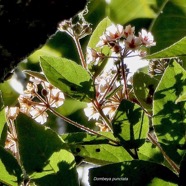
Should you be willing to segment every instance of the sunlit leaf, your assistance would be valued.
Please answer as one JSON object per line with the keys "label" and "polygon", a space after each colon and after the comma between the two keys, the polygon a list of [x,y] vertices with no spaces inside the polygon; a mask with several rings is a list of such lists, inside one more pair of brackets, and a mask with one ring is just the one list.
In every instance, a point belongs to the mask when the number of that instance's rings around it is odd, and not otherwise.
{"label": "sunlit leaf", "polygon": [[1,182],[7,185],[15,186],[19,185],[22,179],[21,177],[22,175],[22,171],[20,166],[15,158],[8,152],[2,147],[0,146],[0,178],[0,182]]}
{"label": "sunlit leaf", "polygon": [[158,136],[158,140],[161,144],[163,149],[166,151],[170,158],[172,158],[175,162],[179,163],[181,159],[181,154],[183,154],[183,150],[181,150],[181,146],[185,143],[185,134],[186,112],[186,103],[184,102],[175,103],[179,95],[186,91],[186,72],[178,63],[174,62],[169,65],[165,71],[163,76],[156,90],[154,95],[153,110],[153,122],[157,136]]}
{"label": "sunlit leaf", "polygon": [[72,143],[85,144],[83,143],[88,144],[94,144],[100,141],[105,142],[109,142],[109,139],[116,140],[116,139],[113,134],[112,132],[97,132],[101,135],[99,136],[95,135],[84,132],[76,132],[72,133],[68,133],[64,134],[61,136],[64,141],[68,143]]}
{"label": "sunlit leaf", "polygon": [[100,40],[100,35],[101,37],[104,33],[107,27],[111,25],[111,23],[112,23],[108,17],[105,18],[98,24],[96,28],[93,32],[90,38],[89,42],[87,46],[91,48],[96,48],[96,46]]}
{"label": "sunlit leaf", "polygon": [[186,54],[185,48],[186,46],[186,37],[183,38],[177,42],[170,46],[164,49],[146,57],[147,59],[162,58],[180,57],[185,56]]}
{"label": "sunlit leaf", "polygon": [[88,72],[79,65],[72,61],[64,58],[56,57],[50,57],[44,56],[40,58],[41,64],[42,69],[45,75],[49,82],[61,90],[68,95],[74,98],[79,99],[84,99],[85,97],[92,98],[93,98],[94,95],[92,85],[92,81],[90,76]]}
{"label": "sunlit leaf", "polygon": [[34,173],[31,175],[33,179],[31,180],[34,182],[39,185],[44,186],[48,184],[55,185],[61,185],[61,183],[72,186],[78,186],[78,179],[77,174],[75,170],[75,165],[74,156],[66,150],[65,149],[61,149],[60,151],[55,152],[51,155],[41,173],[40,172]]}
{"label": "sunlit leaf", "polygon": [[3,131],[6,120],[5,117],[5,112],[3,108],[4,107],[4,103],[1,92],[0,90],[0,144],[3,145],[3,140],[4,142],[3,138],[2,134],[3,136]]}
{"label": "sunlit leaf", "polygon": [[16,102],[18,95],[18,93],[11,87],[9,82],[8,81],[4,81],[6,82],[0,84],[0,89],[1,91],[4,104],[4,105],[8,106],[7,105],[11,106],[15,104],[17,101]]}
{"label": "sunlit leaf", "polygon": [[0,89],[0,112],[2,110],[4,106],[4,102],[2,97],[2,93]]}
{"label": "sunlit leaf", "polygon": [[133,103],[126,100],[123,100],[120,104],[119,108],[118,108],[115,116],[112,123],[114,134],[115,137],[119,139],[124,146],[128,148],[136,148],[142,145],[145,141],[148,130],[148,119],[141,108],[141,107],[136,104]]}
{"label": "sunlit leaf", "polygon": [[135,95],[140,103],[146,110],[151,112],[152,108],[153,95],[156,87],[158,83],[158,80],[142,72],[136,72],[133,77],[133,87]]}
{"label": "sunlit leaf", "polygon": [[102,164],[100,165],[106,164],[124,161],[127,160],[132,160],[132,158],[129,154],[123,147],[119,145],[113,144],[113,142],[108,139],[104,137],[105,136],[108,137],[111,139],[116,140],[111,132],[104,132],[100,133],[104,136],[98,136],[92,135],[82,132],[78,133],[75,133],[62,135],[62,138],[68,143],[71,150],[75,156],[80,157],[83,159],[81,160],[88,162],[96,164]]}
{"label": "sunlit leaf", "polygon": [[183,93],[183,94],[179,96],[175,103],[181,102],[182,101],[186,101],[186,92]]}
{"label": "sunlit leaf", "polygon": [[154,183],[157,183],[157,178],[158,180],[159,185],[161,185],[167,183],[167,185],[171,184],[176,186],[178,183],[178,179],[177,175],[176,175],[166,167],[163,166],[159,164],[148,161],[138,160],[135,160],[131,161],[126,161],[121,163],[117,163],[103,166],[94,168],[91,168],[89,172],[89,179],[91,186],[101,185],[105,183],[108,185],[120,186],[123,185],[149,185],[147,184],[157,185]]}
{"label": "sunlit leaf", "polygon": [[80,157],[84,160],[83,161],[95,164],[101,165],[119,162],[127,160],[132,160],[132,158],[126,150],[121,146],[117,146],[112,144],[107,144],[109,143],[103,144],[100,143],[96,144],[90,144],[78,145],[73,144],[69,145],[71,149],[71,150],[75,156]]}
{"label": "sunlit leaf", "polygon": [[43,185],[49,184],[60,185],[62,182],[67,185],[70,183],[70,185],[77,185],[77,173],[75,167],[75,160],[73,155],[69,152],[67,147],[64,142],[55,132],[48,128],[40,125],[34,122],[26,116],[20,115],[17,120],[16,127],[18,135],[18,139],[21,159],[24,167],[26,171],[30,176],[31,178],[36,184]]}
{"label": "sunlit leaf", "polygon": [[5,126],[6,122],[5,113],[4,109],[0,111],[0,145],[4,146],[4,144],[6,136],[6,127]]}
{"label": "sunlit leaf", "polygon": [[140,160],[145,160],[152,161],[158,163],[162,163],[164,160],[164,158],[158,147],[154,145],[150,142],[145,142],[138,150],[138,155]]}

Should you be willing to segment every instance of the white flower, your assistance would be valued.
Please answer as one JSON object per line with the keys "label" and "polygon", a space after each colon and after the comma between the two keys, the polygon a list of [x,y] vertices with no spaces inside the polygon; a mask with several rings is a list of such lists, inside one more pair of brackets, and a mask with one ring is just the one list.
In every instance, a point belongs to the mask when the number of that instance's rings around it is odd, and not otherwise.
{"label": "white flower", "polygon": [[12,121],[16,119],[19,113],[19,108],[17,107],[6,107],[5,110],[6,118],[12,120]]}
{"label": "white flower", "polygon": [[46,107],[43,105],[36,105],[36,106],[31,108],[30,110],[30,114],[34,120],[36,120],[38,123],[43,124],[47,121],[48,114],[46,112]]}
{"label": "white flower", "polygon": [[97,43],[96,47],[103,47],[103,46],[108,44],[110,42],[110,38],[106,35],[102,35],[100,38],[99,42]]}
{"label": "white flower", "polygon": [[93,62],[94,62],[94,65],[97,65],[102,59],[103,61],[104,56],[105,55],[101,53],[96,51],[96,50],[93,49],[88,47],[87,50],[87,61],[86,59],[87,64],[89,64]]}
{"label": "white flower", "polygon": [[141,43],[141,42],[140,38],[132,35],[130,35],[126,38],[125,43],[126,48],[131,50],[135,50],[140,47]]}
{"label": "white flower", "polygon": [[88,118],[88,120],[92,119],[97,120],[99,119],[100,115],[96,109],[95,108],[93,104],[91,103],[87,103],[87,108],[84,109],[85,114]]}
{"label": "white flower", "polygon": [[98,76],[95,81],[97,91],[99,94],[100,95],[104,95],[105,91],[109,88],[109,83],[111,79],[110,76]]}
{"label": "white flower", "polygon": [[104,34],[100,37],[100,41],[97,43],[96,47],[103,47],[104,45],[115,46],[116,41],[125,35],[124,34],[123,26],[118,24],[117,25],[113,24],[111,26],[107,27],[107,28]]}
{"label": "white flower", "polygon": [[29,115],[30,110],[32,106],[32,105],[30,97],[26,97],[25,95],[20,95],[18,99],[20,106],[20,112],[25,113],[23,114]]}
{"label": "white flower", "polygon": [[63,104],[65,99],[64,95],[59,89],[55,88],[54,88],[49,92],[51,93],[47,95],[48,97],[49,103],[51,107],[53,107],[57,108]]}
{"label": "white flower", "polygon": [[106,106],[102,109],[104,114],[104,115],[108,115],[110,119],[113,119],[114,116],[117,109],[118,108],[112,105],[108,106],[110,105]]}
{"label": "white flower", "polygon": [[55,87],[49,83],[47,82],[43,82],[42,84],[44,89],[46,90],[47,94],[45,96],[47,97],[48,103],[49,103],[51,107],[55,107],[57,108],[63,104],[65,99],[63,92],[59,91],[61,90]]}
{"label": "white flower", "polygon": [[40,84],[42,81],[42,80],[36,77],[32,77],[32,75],[29,79],[29,81],[34,83],[36,85]]}
{"label": "white flower", "polygon": [[32,83],[27,83],[26,89],[27,88],[24,92],[25,93],[27,97],[31,97],[34,96],[37,91],[38,91],[37,86],[36,84]]}
{"label": "white flower", "polygon": [[115,24],[110,25],[112,26],[107,27],[105,34],[108,36],[110,41],[119,39],[124,36],[124,33],[123,26],[119,24],[115,25]]}
{"label": "white flower", "polygon": [[119,90],[116,94],[109,98],[106,102],[102,107],[103,112],[106,116],[107,114],[111,120],[112,120],[116,112],[116,111],[124,97],[125,97],[125,94],[121,91],[123,90]]}
{"label": "white flower", "polygon": [[96,122],[95,125],[99,127],[101,132],[109,132],[109,130],[108,126],[102,123],[100,123]]}
{"label": "white flower", "polygon": [[131,27],[131,25],[127,25],[124,30],[124,35],[126,38],[130,35],[133,36],[134,35],[135,27]]}
{"label": "white flower", "polygon": [[154,42],[154,38],[152,34],[150,33],[152,32],[148,32],[144,29],[142,29],[140,33],[139,31],[139,37],[141,40],[142,44],[146,46],[147,47],[155,46],[156,44],[156,42]]}

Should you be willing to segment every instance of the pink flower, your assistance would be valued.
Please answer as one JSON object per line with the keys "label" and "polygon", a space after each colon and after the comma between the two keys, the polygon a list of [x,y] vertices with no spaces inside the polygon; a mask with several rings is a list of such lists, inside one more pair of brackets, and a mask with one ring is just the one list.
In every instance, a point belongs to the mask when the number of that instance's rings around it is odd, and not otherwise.
{"label": "pink flower", "polygon": [[116,41],[124,36],[124,33],[123,26],[118,24],[117,25],[113,24],[111,26],[107,27],[106,31],[105,32],[100,38],[100,40],[96,46],[97,47],[103,47],[104,45],[115,46]]}
{"label": "pink flower", "polygon": [[141,43],[141,42],[140,38],[132,35],[130,35],[126,38],[125,43],[125,45],[127,49],[134,50],[138,49],[140,47]]}
{"label": "pink flower", "polygon": [[100,61],[104,59],[104,54],[96,51],[97,50],[95,50],[91,48],[87,48],[87,64],[89,64],[93,62],[94,62],[94,65],[97,65]]}
{"label": "pink flower", "polygon": [[124,36],[124,33],[123,26],[118,24],[117,25],[113,24],[111,26],[107,27],[105,34],[108,36],[110,41],[119,39]]}
{"label": "pink flower", "polygon": [[110,41],[110,38],[106,35],[102,35],[100,38],[99,42],[97,43],[96,47],[103,47],[104,45],[108,45]]}
{"label": "pink flower", "polygon": [[131,25],[127,25],[124,30],[124,35],[126,38],[130,35],[133,36],[134,35],[135,27],[131,27]]}
{"label": "pink flower", "polygon": [[154,38],[152,34],[150,33],[152,32],[148,32],[144,29],[142,29],[140,33],[139,31],[139,37],[143,45],[145,45],[147,47],[155,46],[156,44],[156,42],[154,42]]}

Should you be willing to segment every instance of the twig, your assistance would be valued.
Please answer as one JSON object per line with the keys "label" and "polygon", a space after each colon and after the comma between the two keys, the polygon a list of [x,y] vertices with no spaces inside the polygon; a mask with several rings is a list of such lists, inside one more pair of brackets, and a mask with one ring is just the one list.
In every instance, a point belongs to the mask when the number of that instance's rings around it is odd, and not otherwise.
{"label": "twig", "polygon": [[180,170],[178,166],[165,152],[157,141],[152,137],[150,133],[148,133],[148,137],[151,142],[159,148],[164,157],[171,167],[175,170],[178,175],[180,171]]}

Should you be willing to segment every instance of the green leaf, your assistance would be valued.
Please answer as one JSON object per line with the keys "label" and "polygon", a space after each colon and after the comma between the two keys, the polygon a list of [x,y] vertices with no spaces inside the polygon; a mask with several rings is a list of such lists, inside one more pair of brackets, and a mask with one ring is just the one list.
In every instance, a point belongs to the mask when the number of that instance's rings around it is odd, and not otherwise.
{"label": "green leaf", "polygon": [[186,23],[185,25],[186,17],[186,1],[184,0],[173,0],[169,1],[164,1],[163,5],[159,9],[159,14],[157,18],[156,18],[151,26],[151,30],[155,38],[156,44],[156,46],[151,48],[151,53],[153,53],[163,49],[173,44],[185,36],[186,30]]}
{"label": "green leaf", "polygon": [[0,145],[4,146],[4,144],[6,136],[6,131],[5,124],[6,122],[5,113],[4,109],[0,111]]}
{"label": "green leaf", "polygon": [[162,50],[152,54],[152,55],[147,56],[146,59],[164,58],[168,58],[177,57],[185,56],[186,54],[185,48],[186,46],[186,37],[183,38],[177,42],[170,46]]}
{"label": "green leaf", "polygon": [[55,132],[48,128],[35,123],[28,117],[23,115],[19,115],[17,119],[16,127],[18,136],[18,140],[20,152],[21,160],[25,169],[27,173],[34,182],[39,185],[61,185],[62,181],[66,185],[78,185],[77,174],[75,167],[75,160],[73,155],[69,152],[69,148],[66,146],[64,142]]}
{"label": "green leaf", "polygon": [[108,5],[109,16],[111,19],[113,21],[117,23],[124,24],[128,22],[137,18],[154,18],[155,16],[155,14],[151,7],[152,5],[156,5],[156,3],[155,1],[143,0],[112,0]]}
{"label": "green leaf", "polygon": [[0,89],[0,112],[2,110],[4,106],[4,102],[2,97],[2,93]]}
{"label": "green leaf", "polygon": [[144,113],[142,109],[138,105],[133,103],[126,100],[123,100],[120,104],[120,105],[112,122],[113,129],[114,133],[114,136],[120,140],[123,145],[127,148],[137,148],[142,145],[145,141],[148,130],[148,118]]}
{"label": "green leaf", "polygon": [[58,113],[62,114],[64,116],[68,116],[80,110],[81,110],[86,107],[87,104],[85,102],[81,102],[77,100],[72,99],[68,99],[66,98],[64,102],[63,106],[56,109]]}
{"label": "green leaf", "polygon": [[[72,133],[68,133],[61,135],[62,139],[67,143],[80,144],[89,144],[104,143],[108,143],[108,139],[106,139],[106,138],[102,136],[98,136],[86,133],[87,132],[76,132]],[[102,134],[114,140],[115,138],[111,132],[99,132]]]}
{"label": "green leaf", "polygon": [[[98,136],[92,135],[82,132],[78,133],[66,134],[61,137],[68,143],[71,150],[76,157],[80,158],[84,161],[91,163],[102,165],[107,164],[118,162],[121,162],[127,160],[132,160],[132,158],[125,149],[121,146],[113,144],[106,138]],[[112,133],[106,132],[105,132],[101,134],[108,137],[112,139],[115,139]]]}
{"label": "green leaf", "polygon": [[8,152],[2,147],[0,146],[0,178],[0,182],[1,182],[7,185],[16,186],[20,184],[22,180],[21,175],[22,177],[22,171],[20,166],[15,158]]}
{"label": "green leaf", "polygon": [[138,100],[142,106],[144,108],[149,112],[153,111],[152,110],[152,107],[153,95],[156,87],[158,83],[158,80],[153,77],[151,77],[148,75],[142,72],[136,72],[133,77],[133,87],[135,95]]}
{"label": "green leaf", "polygon": [[7,106],[11,106],[15,104],[16,102],[17,104],[18,93],[13,89],[8,81],[3,82],[5,83],[0,83],[0,90],[2,95],[1,96],[1,100],[3,97],[3,104]]}
{"label": "green leaf", "polygon": [[184,101],[186,101],[186,92],[183,93],[183,94],[179,96],[177,100],[174,102],[176,103]]}
{"label": "green leaf", "polygon": [[78,185],[78,176],[75,170],[75,165],[74,156],[66,150],[64,149],[59,150],[61,151],[55,152],[53,153],[48,160],[48,162],[44,168],[43,169],[41,173],[40,172],[34,173],[31,175],[32,179],[36,184],[41,186],[50,185],[60,186],[62,182],[65,185],[74,186]]}
{"label": "green leaf", "polygon": [[184,152],[178,149],[185,143],[185,138],[186,108],[186,103],[184,102],[175,103],[179,95],[186,91],[186,72],[178,63],[174,62],[169,65],[165,71],[159,84],[154,94],[153,111],[153,115],[152,122],[154,125],[156,133],[158,137],[158,141],[161,143],[162,147],[166,152],[171,159],[177,163],[179,163],[181,159],[181,156]]}
{"label": "green leaf", "polygon": [[85,97],[92,98],[93,98],[94,95],[92,85],[92,80],[88,72],[79,65],[72,61],[64,58],[44,56],[40,58],[41,64],[42,69],[45,75],[49,82],[61,90],[68,95],[74,98],[79,99],[84,99]]}
{"label": "green leaf", "polygon": [[42,74],[38,72],[29,70],[24,70],[23,72],[33,77],[38,78],[44,81],[47,81],[46,77]]}
{"label": "green leaf", "polygon": [[[101,37],[104,33],[107,27],[111,25],[111,22],[109,18],[107,17],[105,18],[98,24],[96,28],[93,32],[91,36],[87,46],[91,48],[96,48],[97,43],[100,41],[100,35]],[[108,49],[107,52],[108,54]]]}
{"label": "green leaf", "polygon": [[81,157],[83,160],[83,161],[95,164],[102,165],[113,163],[120,162],[127,160],[132,160],[132,158],[126,150],[121,146],[116,146],[112,144],[95,144],[79,145],[77,145],[73,144],[69,145],[73,154],[77,157]]}
{"label": "green leaf", "polygon": [[121,163],[117,163],[103,166],[94,168],[91,168],[89,172],[89,178],[90,184],[91,186],[102,185],[109,185],[120,186],[124,185],[128,186],[133,185],[135,186],[140,185],[149,185],[147,184],[157,185],[157,177],[159,185],[165,185],[165,183],[168,185],[177,185],[178,183],[178,179],[177,175],[176,175],[166,167],[163,166],[159,164],[148,161],[138,160],[134,160],[132,161],[126,161]]}
{"label": "green leaf", "polygon": [[145,160],[152,161],[158,163],[163,163],[164,159],[164,158],[161,152],[158,147],[154,145],[150,142],[145,142],[138,150],[138,156],[140,160]]}

